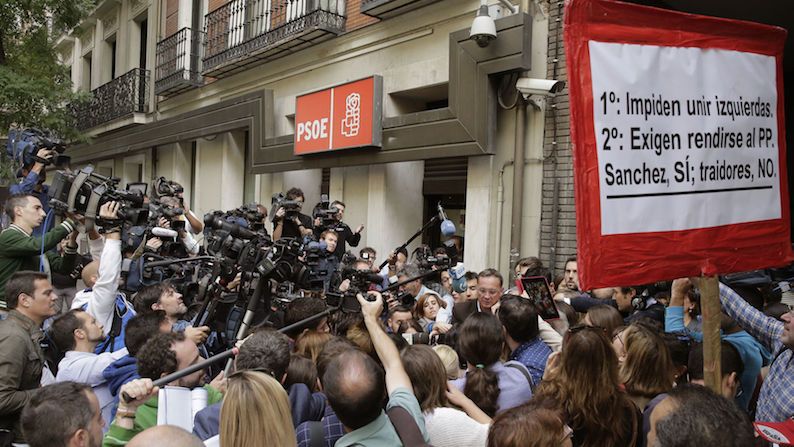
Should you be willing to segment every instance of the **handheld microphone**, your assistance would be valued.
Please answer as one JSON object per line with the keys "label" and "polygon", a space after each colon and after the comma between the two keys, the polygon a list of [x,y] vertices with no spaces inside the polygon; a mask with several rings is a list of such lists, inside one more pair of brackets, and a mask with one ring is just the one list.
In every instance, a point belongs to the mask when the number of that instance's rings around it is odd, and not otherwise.
{"label": "handheld microphone", "polygon": [[154,236],[168,238],[175,238],[179,236],[177,231],[160,227],[153,227],[151,232]]}
{"label": "handheld microphone", "polygon": [[439,201],[438,207],[439,217],[441,219],[441,223],[440,228],[441,228],[441,232],[445,237],[449,237],[455,235],[456,229],[454,223],[450,220],[447,217]]}

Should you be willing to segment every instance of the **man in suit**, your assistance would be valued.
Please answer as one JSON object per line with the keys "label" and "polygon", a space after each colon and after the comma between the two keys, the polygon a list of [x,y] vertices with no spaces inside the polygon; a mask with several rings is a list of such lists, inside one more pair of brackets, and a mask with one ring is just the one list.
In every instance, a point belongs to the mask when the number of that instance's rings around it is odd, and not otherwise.
{"label": "man in suit", "polygon": [[485,312],[494,313],[494,306],[498,303],[503,291],[503,277],[497,270],[488,268],[478,274],[477,281],[477,288],[478,296],[476,300],[470,300],[455,304],[452,311],[452,319],[453,325],[457,325],[461,323],[470,315],[476,312]]}

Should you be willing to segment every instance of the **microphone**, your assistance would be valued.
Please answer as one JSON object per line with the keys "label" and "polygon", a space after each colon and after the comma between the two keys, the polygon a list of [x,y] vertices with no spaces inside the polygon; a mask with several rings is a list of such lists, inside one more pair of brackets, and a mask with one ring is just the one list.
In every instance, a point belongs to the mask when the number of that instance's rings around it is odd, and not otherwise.
{"label": "microphone", "polygon": [[450,220],[447,217],[440,202],[439,202],[438,206],[439,218],[441,219],[441,223],[440,228],[441,228],[441,232],[445,237],[449,237],[455,235],[456,229],[454,223]]}
{"label": "microphone", "polygon": [[159,237],[174,238],[178,237],[178,233],[177,231],[160,227],[153,227],[151,231],[152,235]]}

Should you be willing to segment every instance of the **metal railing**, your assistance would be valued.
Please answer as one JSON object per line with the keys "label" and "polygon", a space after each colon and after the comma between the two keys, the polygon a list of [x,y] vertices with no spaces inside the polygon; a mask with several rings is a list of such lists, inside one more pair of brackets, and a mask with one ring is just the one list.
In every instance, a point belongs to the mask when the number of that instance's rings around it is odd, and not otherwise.
{"label": "metal railing", "polygon": [[148,70],[136,68],[93,90],[91,100],[84,104],[74,107],[73,111],[79,130],[86,130],[122,117],[128,116],[136,112],[147,112],[149,74]]}
{"label": "metal railing", "polygon": [[175,93],[203,84],[203,78],[200,73],[200,56],[203,40],[203,32],[193,30],[186,26],[174,34],[157,43],[155,77],[155,93],[159,95],[166,95],[170,93]]}
{"label": "metal railing", "polygon": [[346,0],[232,0],[205,16],[205,33],[204,70],[208,71],[231,60],[248,57],[252,53],[274,47],[306,32],[318,29],[337,34],[344,31]]}

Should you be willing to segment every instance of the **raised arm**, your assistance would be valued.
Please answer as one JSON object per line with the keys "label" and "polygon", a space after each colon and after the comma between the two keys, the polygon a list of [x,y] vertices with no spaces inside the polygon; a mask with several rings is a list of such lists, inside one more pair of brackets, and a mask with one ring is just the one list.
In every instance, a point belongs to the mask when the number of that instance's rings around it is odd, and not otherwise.
{"label": "raised arm", "polygon": [[381,294],[377,292],[368,292],[370,297],[375,297],[375,301],[367,301],[360,293],[357,298],[362,308],[362,313],[366,327],[370,335],[373,345],[384,367],[387,391],[389,395],[399,388],[406,388],[412,391],[413,389],[410,379],[403,366],[397,349],[394,343],[385,332],[382,326],[379,318],[383,309],[383,299]]}
{"label": "raised arm", "polygon": [[720,283],[719,287],[720,299],[723,311],[736,321],[743,329],[758,340],[768,349],[774,354],[778,351],[782,344],[780,337],[783,331],[784,327],[782,323],[771,317],[767,316],[753,307],[733,290],[724,284]]}

